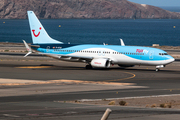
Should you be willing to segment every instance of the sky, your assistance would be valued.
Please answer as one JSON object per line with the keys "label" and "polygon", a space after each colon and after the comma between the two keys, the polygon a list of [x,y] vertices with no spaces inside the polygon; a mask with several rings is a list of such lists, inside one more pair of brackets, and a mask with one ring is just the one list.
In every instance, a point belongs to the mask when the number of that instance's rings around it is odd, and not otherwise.
{"label": "sky", "polygon": [[127,0],[129,1],[142,4],[146,4],[156,6],[167,6],[178,7],[179,6],[180,8],[180,0]]}

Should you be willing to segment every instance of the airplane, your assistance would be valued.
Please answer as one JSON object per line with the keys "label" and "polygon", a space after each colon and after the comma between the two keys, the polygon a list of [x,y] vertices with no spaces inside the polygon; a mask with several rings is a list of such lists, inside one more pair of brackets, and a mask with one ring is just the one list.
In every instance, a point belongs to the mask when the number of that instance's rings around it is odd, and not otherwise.
{"label": "airplane", "polygon": [[64,44],[64,43],[51,38],[46,31],[33,11],[27,11],[30,28],[33,44],[29,45],[23,39],[23,41],[28,52],[24,57],[28,56],[30,54],[35,51],[39,54],[45,55],[56,59],[61,60],[73,62],[83,62],[87,64],[85,69],[100,68],[108,68],[112,65],[118,65],[121,67],[132,67],[136,65],[156,66],[155,72],[161,70],[159,69],[164,67],[168,64],[172,63],[175,59],[164,51],[160,49],[148,47],[132,46],[125,46],[125,45],[122,39],[120,39],[121,45],[109,45],[103,44],[105,45],[87,44]]}

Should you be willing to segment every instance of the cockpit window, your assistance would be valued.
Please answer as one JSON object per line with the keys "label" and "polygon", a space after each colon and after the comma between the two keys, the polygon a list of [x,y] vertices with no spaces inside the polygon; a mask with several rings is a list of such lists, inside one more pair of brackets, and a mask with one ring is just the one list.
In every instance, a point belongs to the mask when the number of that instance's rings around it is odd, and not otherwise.
{"label": "cockpit window", "polygon": [[168,53],[159,53],[159,55],[168,55]]}

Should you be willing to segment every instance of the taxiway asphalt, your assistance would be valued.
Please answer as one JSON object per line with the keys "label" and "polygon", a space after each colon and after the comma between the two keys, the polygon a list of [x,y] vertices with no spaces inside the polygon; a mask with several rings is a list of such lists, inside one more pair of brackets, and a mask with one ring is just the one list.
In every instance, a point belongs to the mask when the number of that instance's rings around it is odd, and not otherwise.
{"label": "taxiway asphalt", "polygon": [[80,119],[87,120],[91,120],[100,119],[106,108],[111,108],[113,111],[108,120],[128,120],[157,119],[162,120],[170,119],[174,120],[179,118],[180,111],[172,109],[161,109],[143,108],[114,106],[92,105],[65,103],[69,100],[73,101],[83,99],[98,99],[117,98],[128,97],[175,94],[180,94],[180,63],[177,61],[160,70],[159,72],[155,72],[155,67],[145,66],[136,66],[132,68],[123,69],[116,66],[114,66],[108,69],[99,69],[87,70],[84,68],[85,64],[81,63],[75,63],[52,60],[48,61],[42,61],[42,58],[36,61],[27,59],[28,60],[4,60],[0,61],[0,78],[5,80],[0,83],[6,83],[8,79],[12,80],[12,83],[15,83],[17,79],[22,81],[27,80],[49,81],[52,80],[76,80],[81,81],[104,82],[127,83],[134,83],[128,87],[88,84],[78,83],[80,84],[68,83],[35,84],[25,85],[0,85],[0,119],[17,119],[15,120],[24,119],[49,119],[76,120]]}

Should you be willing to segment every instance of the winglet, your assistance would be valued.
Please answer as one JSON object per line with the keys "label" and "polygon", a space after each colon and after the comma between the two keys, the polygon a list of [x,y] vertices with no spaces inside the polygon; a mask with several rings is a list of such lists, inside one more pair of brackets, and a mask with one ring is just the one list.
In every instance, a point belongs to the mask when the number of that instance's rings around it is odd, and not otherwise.
{"label": "winglet", "polygon": [[121,46],[125,46],[125,45],[122,39],[120,39],[121,45]]}
{"label": "winglet", "polygon": [[33,52],[32,51],[32,50],[25,41],[24,39],[23,41],[25,46],[28,52],[24,57],[26,57]]}

